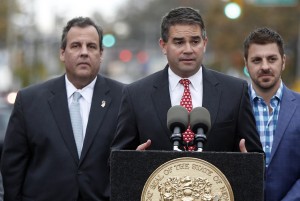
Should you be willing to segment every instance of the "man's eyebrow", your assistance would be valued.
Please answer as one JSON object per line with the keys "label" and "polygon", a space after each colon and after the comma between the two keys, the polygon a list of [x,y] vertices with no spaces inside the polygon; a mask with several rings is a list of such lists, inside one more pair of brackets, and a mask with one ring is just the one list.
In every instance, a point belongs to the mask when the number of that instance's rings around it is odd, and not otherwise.
{"label": "man's eyebrow", "polygon": [[267,55],[267,57],[278,57],[278,55],[276,54],[269,54],[271,55]]}
{"label": "man's eyebrow", "polygon": [[[184,40],[184,37],[174,37],[173,40]],[[192,39],[201,39],[201,37],[199,36],[191,36]]]}
{"label": "man's eyebrow", "polygon": [[91,41],[86,43],[89,45],[92,44],[99,44],[96,42]]}
{"label": "man's eyebrow", "polygon": [[74,41],[70,42],[71,46],[73,44],[82,44],[78,41]]}
{"label": "man's eyebrow", "polygon": [[184,40],[184,38],[182,37],[174,37],[173,40]]}
{"label": "man's eyebrow", "polygon": [[269,55],[264,56],[262,55],[255,55],[249,58],[257,58],[270,57],[278,57],[278,55],[276,54],[271,54]]}

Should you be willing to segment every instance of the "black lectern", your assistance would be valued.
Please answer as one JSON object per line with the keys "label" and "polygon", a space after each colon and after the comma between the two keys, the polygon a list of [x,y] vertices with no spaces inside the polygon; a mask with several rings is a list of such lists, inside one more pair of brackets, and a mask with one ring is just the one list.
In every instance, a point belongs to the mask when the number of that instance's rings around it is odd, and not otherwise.
{"label": "black lectern", "polygon": [[[140,201],[144,186],[151,174],[159,167],[169,161],[183,157],[187,157],[201,159],[211,164],[221,171],[225,176],[230,184],[233,192],[234,201],[263,201],[264,162],[264,155],[260,153],[213,152],[188,152],[166,151],[127,151],[112,151],[110,160],[111,170],[111,201]],[[202,199],[190,199],[196,201]],[[172,200],[185,200],[183,199],[174,199]],[[149,198],[149,201],[154,200]]]}

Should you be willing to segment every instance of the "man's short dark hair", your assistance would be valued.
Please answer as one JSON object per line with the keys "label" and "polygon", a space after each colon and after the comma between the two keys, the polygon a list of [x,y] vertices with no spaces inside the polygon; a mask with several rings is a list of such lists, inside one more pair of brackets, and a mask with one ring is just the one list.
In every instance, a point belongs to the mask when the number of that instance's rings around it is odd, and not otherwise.
{"label": "man's short dark hair", "polygon": [[170,27],[179,24],[184,24],[193,25],[195,24],[200,26],[202,33],[203,40],[204,39],[206,39],[206,34],[205,25],[203,20],[199,12],[199,11],[189,7],[181,7],[173,9],[164,16],[163,16],[161,24],[161,37],[164,42],[168,41]]}
{"label": "man's short dark hair", "polygon": [[266,27],[261,27],[263,28],[258,28],[256,29],[248,35],[244,41],[244,56],[247,60],[248,58],[248,54],[249,48],[251,44],[258,44],[263,45],[265,44],[276,43],[278,47],[280,55],[283,57],[284,53],[284,42],[280,34],[275,31],[271,29]]}
{"label": "man's short dark hair", "polygon": [[103,49],[102,41],[103,37],[103,31],[101,27],[95,24],[95,22],[91,19],[87,17],[77,17],[72,19],[71,19],[64,28],[63,31],[61,39],[61,44],[60,48],[64,50],[66,48],[67,42],[67,34],[72,27],[79,27],[84,28],[88,26],[94,26],[97,31],[99,38],[99,45],[101,52]]}

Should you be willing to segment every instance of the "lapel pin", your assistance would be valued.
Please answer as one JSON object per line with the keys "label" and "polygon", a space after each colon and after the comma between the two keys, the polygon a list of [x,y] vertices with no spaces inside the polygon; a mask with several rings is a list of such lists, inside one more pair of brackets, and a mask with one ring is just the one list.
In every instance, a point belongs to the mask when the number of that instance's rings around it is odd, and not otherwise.
{"label": "lapel pin", "polygon": [[102,106],[104,108],[106,104],[106,101],[103,100],[101,104],[101,108]]}

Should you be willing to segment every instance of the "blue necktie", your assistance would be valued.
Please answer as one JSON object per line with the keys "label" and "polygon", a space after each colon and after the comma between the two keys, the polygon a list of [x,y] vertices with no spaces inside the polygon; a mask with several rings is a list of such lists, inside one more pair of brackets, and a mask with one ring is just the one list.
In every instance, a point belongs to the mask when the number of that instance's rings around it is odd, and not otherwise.
{"label": "blue necktie", "polygon": [[79,158],[80,157],[83,144],[83,129],[82,120],[80,112],[80,106],[79,99],[81,98],[81,94],[78,92],[74,92],[73,96],[73,100],[71,104],[69,109],[71,120],[73,131],[74,136],[77,148],[78,154]]}

